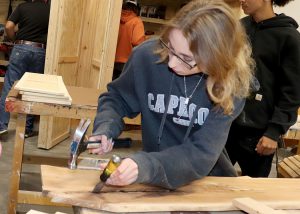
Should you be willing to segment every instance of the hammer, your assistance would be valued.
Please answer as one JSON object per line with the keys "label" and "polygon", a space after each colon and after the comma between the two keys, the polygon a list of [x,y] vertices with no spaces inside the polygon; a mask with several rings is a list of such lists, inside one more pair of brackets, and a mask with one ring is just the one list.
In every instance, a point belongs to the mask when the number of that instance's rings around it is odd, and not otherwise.
{"label": "hammer", "polygon": [[76,169],[77,167],[77,162],[79,155],[87,149],[87,147],[90,148],[95,148],[99,147],[100,141],[90,142],[91,141],[84,142],[84,137],[89,126],[91,122],[91,120],[90,119],[84,120],[86,119],[81,119],[79,124],[75,131],[70,147],[70,157],[68,161],[68,167],[71,169]]}
{"label": "hammer", "polygon": [[[69,169],[77,169],[77,162],[79,155],[83,152],[88,148],[90,149],[97,148],[100,146],[101,141],[84,141],[84,138],[87,130],[92,120],[88,119],[81,119],[79,124],[75,131],[70,147],[70,157],[68,161],[68,165]],[[128,148],[130,147],[132,142],[131,138],[125,138],[119,139],[121,138],[117,139],[114,139],[114,148]]]}

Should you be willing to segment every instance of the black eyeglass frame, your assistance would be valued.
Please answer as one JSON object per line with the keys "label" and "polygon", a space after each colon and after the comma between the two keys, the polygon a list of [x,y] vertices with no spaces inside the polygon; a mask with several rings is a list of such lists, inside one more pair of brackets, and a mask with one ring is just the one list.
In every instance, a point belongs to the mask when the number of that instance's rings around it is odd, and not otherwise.
{"label": "black eyeglass frame", "polygon": [[160,38],[159,40],[164,47],[168,49],[169,52],[171,52],[171,54],[175,56],[179,61],[179,62],[184,64],[185,65],[187,66],[184,66],[191,70],[192,69],[196,67],[198,65],[196,64],[192,66],[193,65],[191,65],[183,59],[177,54],[172,50],[171,50],[167,44]]}

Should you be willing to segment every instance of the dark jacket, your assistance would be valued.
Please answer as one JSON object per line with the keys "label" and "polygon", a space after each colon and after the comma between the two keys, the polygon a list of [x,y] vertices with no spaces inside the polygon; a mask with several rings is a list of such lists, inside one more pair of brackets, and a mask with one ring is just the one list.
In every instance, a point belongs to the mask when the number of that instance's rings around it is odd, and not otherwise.
{"label": "dark jacket", "polygon": [[240,125],[261,129],[265,129],[264,135],[274,140],[278,141],[279,136],[283,134],[288,130],[290,126],[294,124],[297,118],[297,110],[300,104],[300,35],[297,29],[298,25],[294,19],[283,14],[257,23],[249,16],[242,19],[244,25],[253,49],[253,56],[256,62],[256,76],[260,84],[260,89],[252,94],[246,102],[244,110],[236,122]]}
{"label": "dark jacket", "polygon": [[[208,175],[223,176],[236,176],[236,173],[229,159],[225,153],[224,148],[230,126],[232,122],[241,111],[244,105],[245,100],[235,100],[234,111],[232,115],[224,115],[221,109],[217,110],[207,94],[206,87],[206,76],[204,76],[185,111],[184,104],[185,98],[183,77],[177,75],[170,71],[166,63],[157,63],[159,57],[152,52],[157,44],[156,40],[145,42],[136,48],[126,64],[120,77],[108,85],[108,92],[100,96],[98,110],[94,124],[93,136],[103,134],[111,138],[118,137],[123,127],[123,116],[133,117],[141,112],[142,118],[142,135],[143,151],[130,156],[139,166],[138,182],[151,184],[173,189]],[[188,95],[194,89],[201,77],[200,73],[195,75],[186,77]]]}

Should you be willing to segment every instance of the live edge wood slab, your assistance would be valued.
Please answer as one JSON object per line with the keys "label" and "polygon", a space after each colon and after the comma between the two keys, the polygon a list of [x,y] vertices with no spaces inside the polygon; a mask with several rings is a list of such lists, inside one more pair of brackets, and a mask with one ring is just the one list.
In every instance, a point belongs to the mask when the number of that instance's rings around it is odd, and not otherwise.
{"label": "live edge wood slab", "polygon": [[41,165],[41,172],[43,188],[43,192],[53,199],[51,201],[64,203],[79,207],[83,207],[98,210],[123,213],[128,212],[151,212],[174,211],[221,211],[236,210],[232,203],[234,198],[249,197],[275,209],[287,209],[300,210],[300,179],[280,178],[261,178],[239,177],[208,177],[191,183],[174,191],[170,191],[160,188],[143,185],[131,185],[127,187],[111,187],[105,186],[102,193],[96,195],[90,192],[98,181],[100,172],[95,170],[70,170],[66,168]]}

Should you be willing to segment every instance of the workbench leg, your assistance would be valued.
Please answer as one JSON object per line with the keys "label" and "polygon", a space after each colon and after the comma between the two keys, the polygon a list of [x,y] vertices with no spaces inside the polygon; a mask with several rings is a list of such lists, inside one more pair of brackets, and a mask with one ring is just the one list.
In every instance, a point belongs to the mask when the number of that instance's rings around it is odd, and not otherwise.
{"label": "workbench leg", "polygon": [[22,164],[22,159],[24,147],[24,139],[26,120],[26,114],[18,114],[17,118],[16,127],[15,143],[14,148],[13,157],[12,168],[12,172],[10,182],[9,193],[8,206],[7,210],[8,214],[15,214],[16,210],[18,194],[20,180]]}

